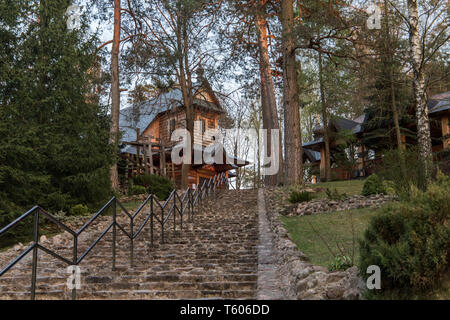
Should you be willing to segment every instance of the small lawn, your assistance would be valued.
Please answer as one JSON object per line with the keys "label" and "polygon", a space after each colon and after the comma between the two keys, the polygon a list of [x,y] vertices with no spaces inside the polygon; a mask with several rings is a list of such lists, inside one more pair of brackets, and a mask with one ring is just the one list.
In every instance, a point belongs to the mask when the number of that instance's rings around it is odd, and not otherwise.
{"label": "small lawn", "polygon": [[[333,259],[333,255],[327,247],[327,244],[334,253],[338,255],[342,255],[337,245],[345,248],[345,254],[352,258],[353,252],[353,242],[355,242],[354,259],[354,263],[358,265],[359,255],[358,239],[363,237],[363,233],[367,227],[371,217],[377,214],[377,209],[366,208],[355,210],[338,212],[298,217],[282,217],[282,220],[292,239],[303,253],[310,258],[311,263],[327,267]],[[352,229],[352,219],[354,228],[355,240],[354,239]]]}
{"label": "small lawn", "polygon": [[124,208],[128,211],[129,211],[129,213],[133,212],[139,208],[139,206],[144,202],[142,201],[131,201],[129,202],[123,203]]}
{"label": "small lawn", "polygon": [[[328,189],[332,190],[336,189],[340,194],[345,193],[349,196],[354,195],[360,195],[362,191],[365,180],[361,179],[356,180],[349,180],[339,181],[327,182],[316,184],[312,184],[307,186],[313,189]],[[326,198],[326,192],[321,192],[317,194],[317,198]]]}

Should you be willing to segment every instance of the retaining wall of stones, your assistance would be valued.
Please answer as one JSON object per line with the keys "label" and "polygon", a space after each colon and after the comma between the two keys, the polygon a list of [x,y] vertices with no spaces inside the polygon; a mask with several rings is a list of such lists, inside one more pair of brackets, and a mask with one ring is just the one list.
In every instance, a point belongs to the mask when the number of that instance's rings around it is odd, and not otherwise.
{"label": "retaining wall of stones", "polygon": [[279,275],[282,287],[285,292],[285,296],[289,299],[316,300],[323,300],[330,299],[337,300],[341,299],[348,300],[354,300],[361,299],[361,295],[363,283],[359,276],[359,271],[357,267],[353,267],[345,271],[333,272],[329,272],[327,268],[313,265],[308,262],[308,258],[301,252],[290,238],[280,219],[280,215],[276,209],[276,201],[269,190],[265,190],[265,196],[268,220],[272,231],[274,235],[274,247],[280,267],[279,268]]}
{"label": "retaining wall of stones", "polygon": [[394,200],[395,199],[391,196],[379,194],[366,197],[358,195],[348,197],[347,199],[339,201],[335,201],[326,199],[316,200],[312,200],[308,202],[304,202],[299,204],[286,214],[289,216],[297,216],[310,215],[329,212],[342,211],[365,208],[378,208],[386,203]]}

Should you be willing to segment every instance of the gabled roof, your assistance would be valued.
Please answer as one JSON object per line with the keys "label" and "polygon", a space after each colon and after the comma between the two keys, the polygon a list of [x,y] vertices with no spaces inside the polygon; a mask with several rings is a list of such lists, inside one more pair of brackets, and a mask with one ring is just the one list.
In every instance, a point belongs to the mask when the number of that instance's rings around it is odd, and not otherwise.
{"label": "gabled roof", "polygon": [[335,126],[337,129],[342,130],[350,130],[350,131],[358,125],[359,123],[352,120],[341,118],[337,118],[332,121],[332,122]]}
{"label": "gabled roof", "polygon": [[[329,123],[334,126],[337,130],[347,130],[353,133],[353,134],[357,134],[363,132],[362,126],[366,119],[366,114],[364,114],[354,120],[350,120],[338,117],[334,117]],[[324,143],[323,137],[310,142],[302,144],[304,148],[311,148],[318,145]],[[314,130],[315,134],[319,133],[323,133],[323,126],[316,126]],[[320,153],[319,155],[319,161],[320,159]]]}
{"label": "gabled roof", "polygon": [[[142,103],[134,107],[130,107],[120,110],[119,129],[122,134],[122,142],[131,142],[136,141],[136,134],[138,128],[142,134],[159,114],[178,108],[183,106],[183,97],[181,89],[174,89],[170,91],[162,94],[158,97]],[[204,99],[194,98],[194,106],[205,108],[222,114],[224,111],[219,104],[210,102]]]}
{"label": "gabled roof", "polygon": [[[352,131],[354,128],[363,123],[364,119],[365,119],[365,115],[363,115],[354,120],[351,120],[339,117],[333,117],[330,122],[330,125],[334,126],[337,130],[347,130]],[[316,133],[323,133],[323,125],[317,125],[314,129],[315,134]]]}
{"label": "gabled roof", "polygon": [[309,147],[320,144],[324,142],[324,140],[325,139],[321,138],[320,139],[309,142],[303,144],[303,147]]}
{"label": "gabled roof", "polygon": [[304,154],[308,159],[311,163],[317,162],[321,160],[321,156],[320,152],[319,152],[305,148],[303,148],[303,152]]}
{"label": "gabled roof", "polygon": [[172,91],[165,93],[154,99],[142,103],[134,107],[130,107],[120,110],[119,129],[123,135],[121,141],[128,142],[136,141],[136,130],[140,129],[141,133],[152,123],[158,114],[174,109],[182,105],[180,103],[181,90],[172,90]]}
{"label": "gabled roof", "polygon": [[435,95],[429,98],[428,103],[428,107],[430,115],[431,114],[443,111],[448,110],[450,109],[450,91],[448,92],[443,93],[436,95]]}

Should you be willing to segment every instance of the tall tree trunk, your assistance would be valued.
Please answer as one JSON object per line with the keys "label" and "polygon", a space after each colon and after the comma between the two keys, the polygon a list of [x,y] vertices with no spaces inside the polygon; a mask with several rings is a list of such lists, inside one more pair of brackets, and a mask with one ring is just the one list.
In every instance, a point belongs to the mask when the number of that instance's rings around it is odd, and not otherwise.
{"label": "tall tree trunk", "polygon": [[391,96],[391,108],[393,113],[393,117],[396,134],[397,146],[400,153],[403,147],[402,148],[401,132],[399,122],[399,115],[398,110],[396,104],[395,89],[393,69],[394,58],[394,54],[393,49],[391,46],[391,38],[389,20],[389,11],[388,9],[389,5],[386,0],[384,2],[384,8],[385,30],[385,42],[384,40],[386,53],[388,55],[389,63],[389,76]]}
{"label": "tall tree trunk", "polygon": [[396,135],[398,153],[400,157],[400,164],[402,175],[406,180],[407,174],[405,158],[403,154],[403,145],[401,136],[401,132],[399,122],[399,115],[396,104],[394,80],[392,67],[391,65],[389,74],[390,78],[391,86],[391,104]]}
{"label": "tall tree trunk", "polygon": [[325,177],[326,181],[331,181],[331,172],[330,149],[330,143],[329,134],[327,106],[324,89],[323,72],[323,67],[322,54],[319,50],[319,80],[320,87],[321,103],[322,108],[323,128],[324,132],[325,154]]}
{"label": "tall tree trunk", "polygon": [[[265,0],[259,0],[260,4],[256,18],[256,24],[258,32],[258,41],[260,64],[262,100],[264,129],[268,129],[268,136],[266,145],[268,150],[268,155],[271,155],[272,146],[271,141],[272,129],[279,130],[278,117],[274,86],[271,71],[268,47],[267,22],[265,18]],[[282,179],[282,170],[279,170],[278,175],[270,176],[266,176],[266,183],[273,186],[278,184]],[[280,150],[279,155],[279,169],[282,169],[283,165],[281,147],[281,142],[279,145]]]}
{"label": "tall tree trunk", "polygon": [[396,104],[395,91],[393,72],[392,68],[390,68],[389,77],[390,77],[391,89],[391,106],[393,114],[394,126],[395,126],[396,136],[397,146],[399,151],[402,151],[403,145],[401,137],[401,132],[399,122],[399,115]]}
{"label": "tall tree trunk", "polygon": [[425,81],[423,69],[422,50],[418,26],[419,21],[417,0],[408,0],[409,35],[410,41],[412,63],[414,75],[413,83],[414,99],[417,124],[417,134],[420,162],[422,167],[423,181],[425,185],[429,183],[431,179],[433,162],[428,109],[426,102]]}
{"label": "tall tree trunk", "polygon": [[[180,26],[177,35],[177,41],[178,49],[180,53],[179,58],[179,80],[182,92],[184,106],[186,111],[186,130],[190,133],[191,145],[191,153],[194,147],[194,117],[192,81],[191,74],[189,67],[188,46],[186,25],[183,23],[181,15],[178,15],[178,26]],[[182,163],[182,178],[181,185],[183,189],[187,189],[189,185],[188,179],[193,157],[193,152],[191,155],[191,164]]]}
{"label": "tall tree trunk", "polygon": [[397,147],[399,156],[401,172],[405,179],[407,175],[406,164],[405,159],[403,155],[403,146],[399,121],[399,113],[397,108],[396,97],[396,93],[394,81],[394,55],[391,37],[389,21],[389,5],[386,0],[384,2],[384,9],[385,31],[384,40],[386,53],[388,56],[389,80],[390,84],[391,106],[396,136]]}
{"label": "tall tree trunk", "polygon": [[293,0],[281,0],[281,7],[282,38],[283,62],[283,86],[285,139],[285,149],[286,155],[285,159],[286,167],[286,182],[289,184],[304,184],[303,173],[303,155],[301,134],[300,113],[299,91],[294,36],[293,32],[294,24]]}
{"label": "tall tree trunk", "polygon": [[[110,134],[109,143],[114,146],[115,153],[117,151],[119,132],[120,102],[119,66],[119,55],[121,23],[121,0],[114,0],[114,29],[112,50],[111,57],[111,71],[112,75],[111,86],[112,101]],[[110,177],[112,189],[115,191],[119,191],[119,179],[118,177],[117,162],[110,168]]]}

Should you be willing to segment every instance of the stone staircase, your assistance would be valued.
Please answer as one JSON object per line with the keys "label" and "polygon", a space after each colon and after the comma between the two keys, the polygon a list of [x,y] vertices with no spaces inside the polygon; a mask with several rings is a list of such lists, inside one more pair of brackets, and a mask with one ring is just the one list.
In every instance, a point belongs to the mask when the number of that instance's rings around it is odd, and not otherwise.
{"label": "stone staircase", "polygon": [[[80,265],[81,271],[81,289],[77,290],[77,299],[256,299],[258,262],[258,235],[257,190],[245,190],[241,191],[223,190],[215,196],[204,200],[201,207],[197,207],[194,223],[185,221],[183,230],[173,230],[173,225],[166,226],[165,243],[160,244],[160,226],[155,222],[156,229],[154,246],[150,246],[150,233],[148,225],[139,238],[134,241],[134,266],[130,267],[130,240],[118,230],[117,235],[117,254],[116,271],[112,271],[112,236],[111,232],[94,248]],[[66,284],[69,275],[66,264],[39,250],[37,276],[36,299],[71,299],[71,293]],[[29,299],[31,286],[31,264],[32,254],[30,254],[0,278],[0,299]],[[91,226],[79,239],[79,255],[83,253],[97,238],[112,221],[112,217],[102,217]],[[73,254],[73,242],[70,234],[62,234],[41,243],[69,260]],[[0,268],[20,253],[12,250],[0,254]],[[119,223],[129,231],[126,217],[122,214],[118,218]],[[140,220],[137,225],[145,219],[145,214],[141,214]]]}

